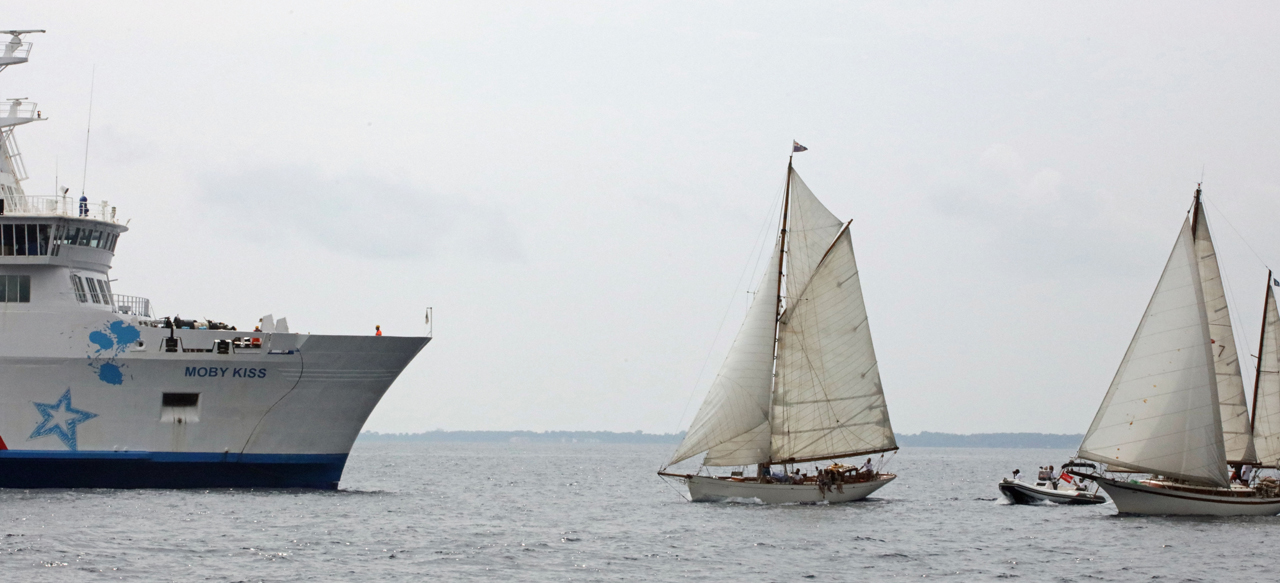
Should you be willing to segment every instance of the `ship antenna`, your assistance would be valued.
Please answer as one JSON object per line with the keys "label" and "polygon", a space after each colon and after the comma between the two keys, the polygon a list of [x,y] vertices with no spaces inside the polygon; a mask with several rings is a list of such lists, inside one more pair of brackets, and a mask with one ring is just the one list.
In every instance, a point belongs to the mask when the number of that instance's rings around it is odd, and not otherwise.
{"label": "ship antenna", "polygon": [[87,177],[87,166],[89,151],[89,140],[91,128],[92,110],[94,87],[94,83],[96,75],[96,63],[91,71],[91,84],[89,100],[89,106],[87,123],[83,170],[82,177],[82,195],[84,197]]}

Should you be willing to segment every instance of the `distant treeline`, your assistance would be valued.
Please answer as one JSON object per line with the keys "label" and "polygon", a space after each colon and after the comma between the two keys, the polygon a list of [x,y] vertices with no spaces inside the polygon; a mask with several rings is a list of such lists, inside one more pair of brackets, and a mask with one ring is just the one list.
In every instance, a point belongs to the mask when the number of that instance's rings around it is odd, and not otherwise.
{"label": "distant treeline", "polygon": [[[437,430],[423,433],[384,433],[365,431],[359,435],[360,441],[522,443],[614,443],[637,444],[677,444],[684,438],[685,433],[655,434],[640,432],[576,431],[451,431]],[[1080,444],[1083,435],[1072,435],[1029,433],[996,433],[967,435],[929,432],[922,432],[917,434],[895,434],[899,447],[1018,448],[1051,449],[1074,449]]]}
{"label": "distant treeline", "polygon": [[970,448],[1023,448],[1046,449],[1076,449],[1084,438],[1082,434],[1005,433],[991,433],[966,435],[945,433],[922,432],[917,434],[895,434],[899,447],[947,447]]}
{"label": "distant treeline", "polygon": [[438,430],[422,433],[382,433],[366,431],[359,434],[359,440],[368,441],[456,442],[525,443],[610,443],[647,444],[651,443],[676,444],[684,438],[685,432],[670,434],[652,434],[639,431],[629,432],[585,431],[449,431]]}

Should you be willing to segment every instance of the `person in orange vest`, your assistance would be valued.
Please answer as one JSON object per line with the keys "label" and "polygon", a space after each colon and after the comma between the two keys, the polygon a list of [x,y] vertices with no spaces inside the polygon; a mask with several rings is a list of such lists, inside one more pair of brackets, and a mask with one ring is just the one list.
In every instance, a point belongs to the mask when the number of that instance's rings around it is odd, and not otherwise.
{"label": "person in orange vest", "polygon": [[376,325],[375,327],[376,331],[375,335],[378,336],[382,336],[382,333],[380,325]]}

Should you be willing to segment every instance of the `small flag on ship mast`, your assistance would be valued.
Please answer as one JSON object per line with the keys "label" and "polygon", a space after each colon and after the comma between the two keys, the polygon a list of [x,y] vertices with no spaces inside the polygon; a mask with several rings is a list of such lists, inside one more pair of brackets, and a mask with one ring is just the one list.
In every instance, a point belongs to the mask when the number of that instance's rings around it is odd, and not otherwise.
{"label": "small flag on ship mast", "polygon": [[808,148],[804,146],[793,140],[793,153],[796,153],[806,151]]}

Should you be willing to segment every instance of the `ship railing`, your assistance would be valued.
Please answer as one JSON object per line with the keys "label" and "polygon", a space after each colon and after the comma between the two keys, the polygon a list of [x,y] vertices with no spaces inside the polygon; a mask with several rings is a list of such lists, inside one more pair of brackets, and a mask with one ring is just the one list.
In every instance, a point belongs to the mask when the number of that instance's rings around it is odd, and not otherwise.
{"label": "ship railing", "polygon": [[116,222],[116,207],[110,207],[107,201],[87,202],[82,205],[75,198],[68,196],[50,196],[15,195],[0,197],[3,202],[3,208],[0,208],[0,214],[9,215],[31,215],[46,216],[50,215],[87,218],[107,222]]}
{"label": "ship railing", "polygon": [[117,312],[124,314],[129,314],[138,316],[147,319],[154,319],[151,302],[149,299],[136,296],[118,294],[114,294],[114,298]]}
{"label": "ship railing", "polygon": [[0,110],[4,117],[9,118],[34,119],[38,119],[43,115],[37,109],[37,103],[16,98],[14,99],[8,99],[9,103],[7,107]]}
{"label": "ship railing", "polygon": [[0,128],[8,128],[12,126],[21,125],[32,121],[45,119],[42,116],[42,112],[37,109],[37,104],[33,102],[11,99],[9,105],[5,107],[0,106]]}
{"label": "ship railing", "polygon": [[3,45],[3,58],[10,59],[24,59],[28,58],[32,47],[32,42],[26,42],[20,43],[8,42]]}

